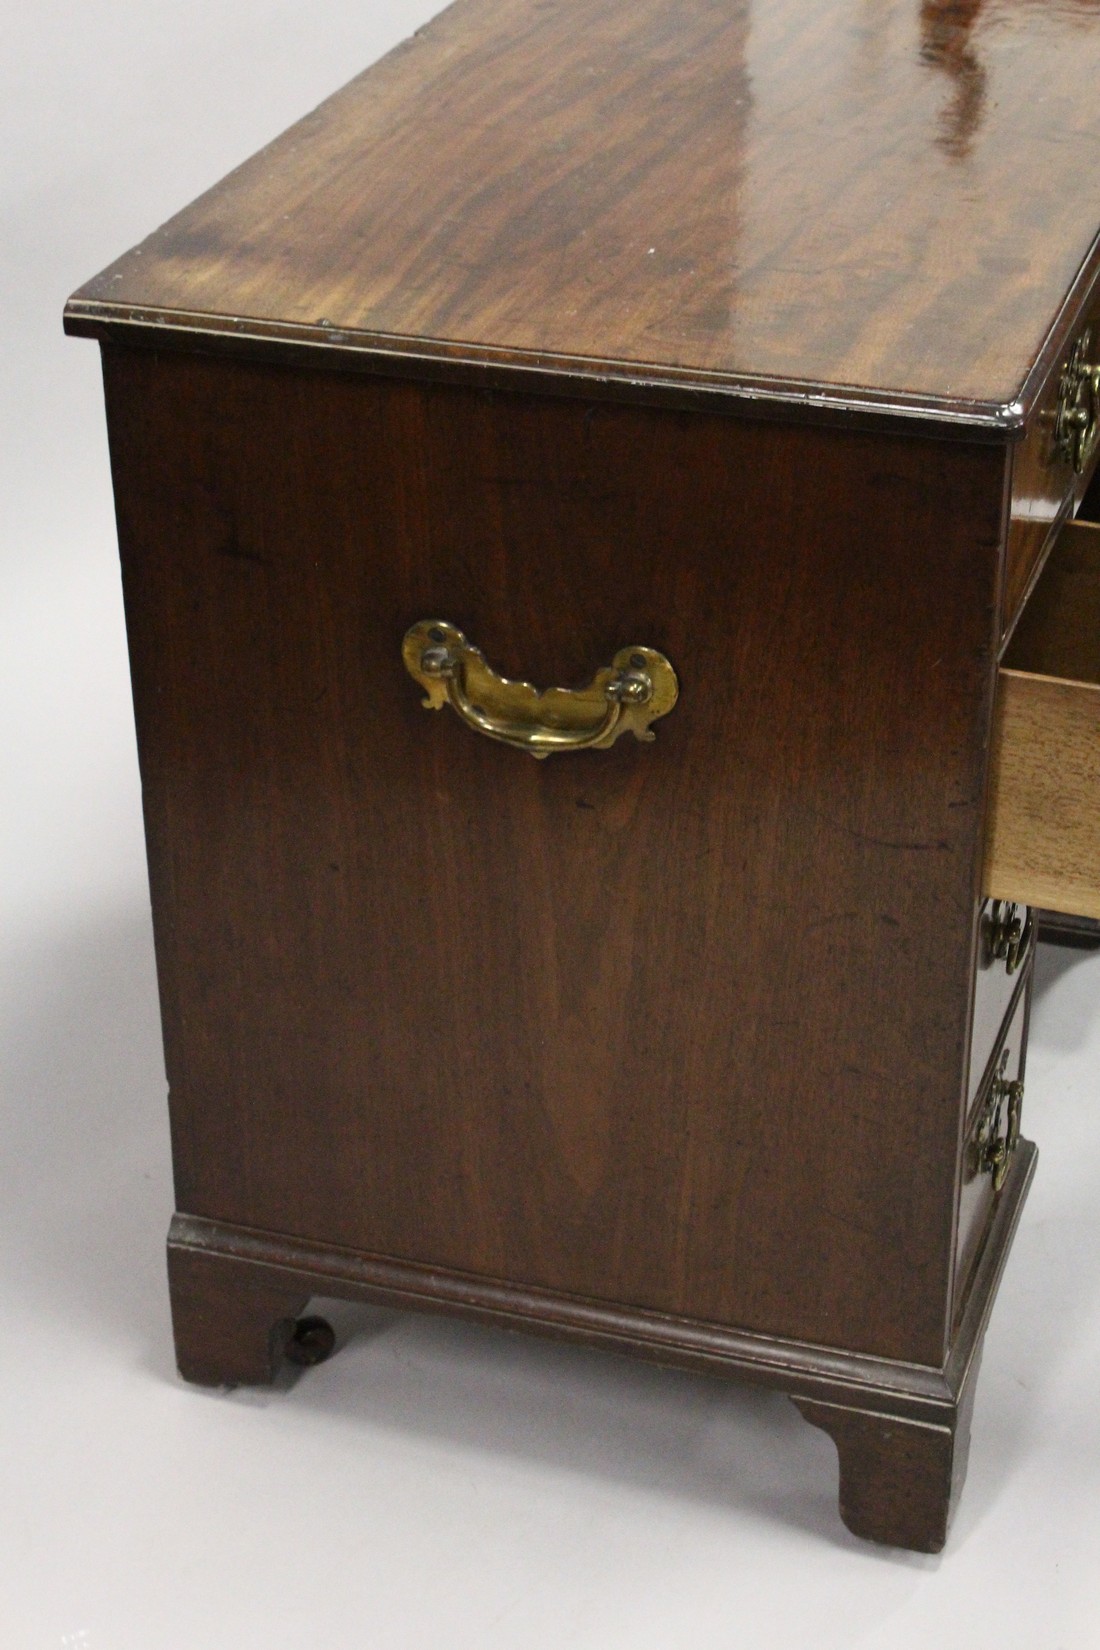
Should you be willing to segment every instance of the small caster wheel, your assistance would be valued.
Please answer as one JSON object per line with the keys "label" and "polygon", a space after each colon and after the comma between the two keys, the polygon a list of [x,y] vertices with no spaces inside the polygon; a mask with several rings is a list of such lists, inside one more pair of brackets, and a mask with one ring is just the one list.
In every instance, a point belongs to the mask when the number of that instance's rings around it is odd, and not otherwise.
{"label": "small caster wheel", "polygon": [[291,1363],[303,1367],[311,1367],[326,1361],[332,1354],[335,1348],[335,1333],[331,1325],[321,1316],[308,1316],[297,1320],[285,1347],[285,1356]]}

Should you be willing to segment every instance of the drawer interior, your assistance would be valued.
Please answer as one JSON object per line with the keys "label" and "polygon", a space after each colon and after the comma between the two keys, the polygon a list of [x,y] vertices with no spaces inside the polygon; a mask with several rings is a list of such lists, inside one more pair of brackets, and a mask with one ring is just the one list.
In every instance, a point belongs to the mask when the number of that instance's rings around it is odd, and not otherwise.
{"label": "drawer interior", "polygon": [[1064,527],[1019,621],[1002,663],[1003,670],[1057,678],[1095,687],[1100,686],[1100,523],[1076,521]]}
{"label": "drawer interior", "polygon": [[1100,917],[1100,525],[1076,522],[1065,527],[1019,621],[1000,667],[994,734],[989,827],[984,878],[985,894],[1080,916]]}

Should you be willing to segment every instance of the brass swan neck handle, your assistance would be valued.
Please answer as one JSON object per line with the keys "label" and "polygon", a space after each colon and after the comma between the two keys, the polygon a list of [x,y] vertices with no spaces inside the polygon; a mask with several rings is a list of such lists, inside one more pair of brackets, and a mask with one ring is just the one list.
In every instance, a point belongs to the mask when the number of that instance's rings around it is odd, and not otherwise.
{"label": "brass swan neck handle", "polygon": [[670,662],[656,650],[639,646],[620,648],[609,666],[599,669],[589,685],[577,690],[553,687],[540,691],[528,682],[510,680],[493,671],[482,654],[455,626],[443,620],[424,620],[411,627],[403,640],[403,658],[410,675],[426,690],[425,707],[438,710],[448,703],[465,724],[489,738],[518,748],[537,758],[570,751],[608,748],[620,735],[628,731],[644,742],[655,738],[648,724],[672,710],[678,695],[678,680]]}

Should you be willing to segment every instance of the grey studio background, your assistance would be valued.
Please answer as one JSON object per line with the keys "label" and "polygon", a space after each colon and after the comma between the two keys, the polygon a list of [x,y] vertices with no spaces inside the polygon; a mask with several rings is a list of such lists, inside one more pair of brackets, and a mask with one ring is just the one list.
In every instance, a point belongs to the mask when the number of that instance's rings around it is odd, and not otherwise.
{"label": "grey studio background", "polygon": [[1040,957],[1024,1124],[1042,1159],[990,1329],[978,1395],[968,1489],[942,1559],[876,1550],[851,1539],[836,1516],[836,1452],[781,1397],[429,1318],[335,1309],[345,1347],[333,1362],[272,1393],[209,1394],[183,1387],[174,1374],[162,1254],[172,1195],[139,799],[96,347],[60,332],[67,293],[440,8],[426,0],[234,0],[169,6],[162,0],[42,0],[6,11],[3,97],[2,641],[3,1021],[0,1406],[0,1645],[9,1650],[289,1650],[301,1646],[657,1650],[745,1645],[896,1650],[922,1645],[1073,1650],[1099,1642],[1100,1464],[1100,955],[1045,949]]}

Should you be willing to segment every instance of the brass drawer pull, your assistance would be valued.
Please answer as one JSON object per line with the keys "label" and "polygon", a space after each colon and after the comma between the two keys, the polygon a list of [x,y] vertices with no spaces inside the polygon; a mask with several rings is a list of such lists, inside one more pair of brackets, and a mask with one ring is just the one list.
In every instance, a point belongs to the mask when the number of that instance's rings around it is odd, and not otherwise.
{"label": "brass drawer pull", "polygon": [[1057,455],[1071,463],[1076,474],[1081,474],[1086,469],[1100,436],[1100,366],[1093,366],[1087,359],[1091,343],[1091,329],[1086,329],[1079,337],[1060,380],[1054,431],[1054,445]]}
{"label": "brass drawer pull", "polygon": [[974,1167],[977,1173],[990,1173],[994,1192],[999,1192],[1004,1182],[1020,1137],[1020,1123],[1024,1086],[1021,1080],[1006,1080],[1004,1074],[1010,1054],[1007,1048],[1002,1055],[999,1070],[993,1079],[976,1127],[974,1138]]}
{"label": "brass drawer pull", "polygon": [[989,957],[994,961],[1004,961],[1007,975],[1013,975],[1029,953],[1034,931],[1034,914],[1031,907],[1025,905],[1023,918],[1019,914],[1019,902],[997,900],[992,903],[987,940]]}
{"label": "brass drawer pull", "polygon": [[671,711],[678,697],[678,679],[669,661],[654,649],[634,645],[617,651],[610,666],[599,669],[589,686],[576,690],[553,687],[540,692],[528,682],[508,680],[493,671],[480,651],[454,626],[442,620],[424,620],[413,626],[404,637],[402,652],[408,673],[426,690],[425,707],[438,710],[448,703],[467,725],[490,738],[522,749],[538,759],[561,752],[610,747],[627,730],[640,740],[654,739],[649,723]]}

